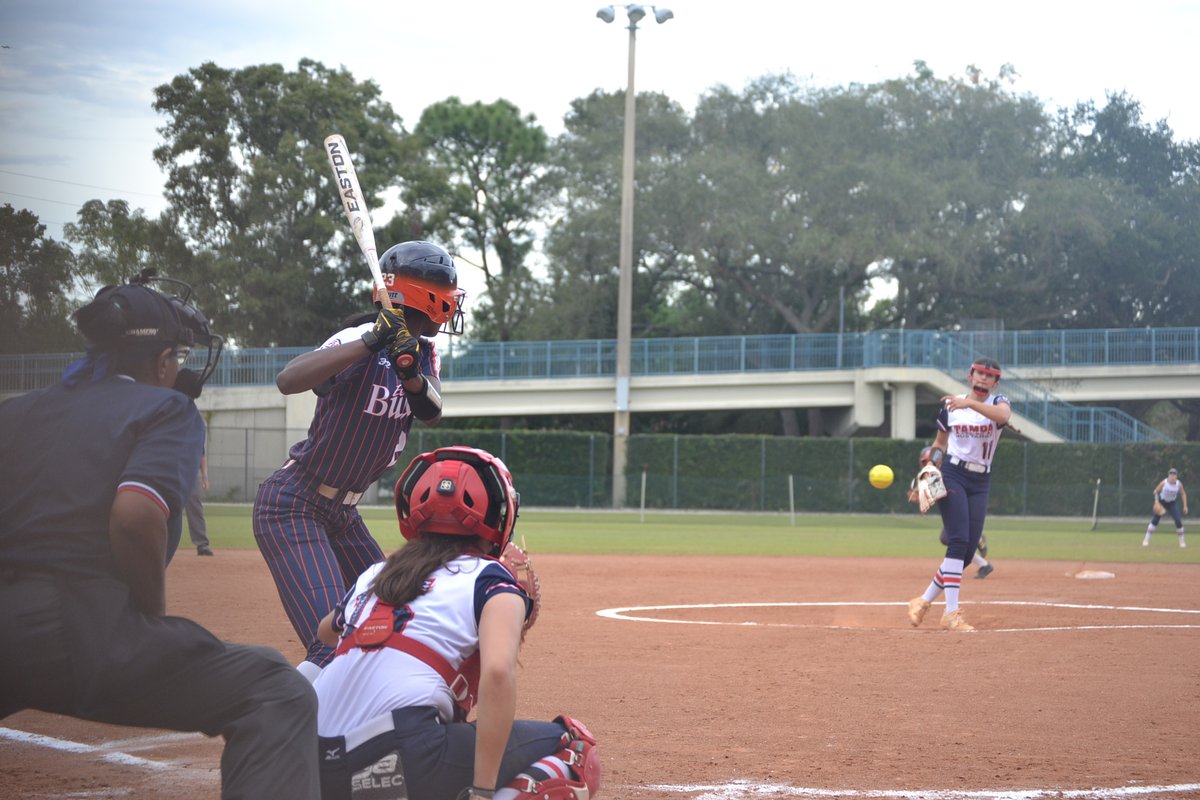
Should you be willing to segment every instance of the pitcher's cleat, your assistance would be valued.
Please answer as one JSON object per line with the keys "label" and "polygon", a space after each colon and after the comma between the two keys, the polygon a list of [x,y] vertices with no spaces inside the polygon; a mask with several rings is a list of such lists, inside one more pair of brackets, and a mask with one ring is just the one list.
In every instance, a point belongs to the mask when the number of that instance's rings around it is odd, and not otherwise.
{"label": "pitcher's cleat", "polygon": [[908,608],[908,617],[912,626],[918,628],[930,607],[931,603],[922,597],[916,597],[909,601]]}
{"label": "pitcher's cleat", "polygon": [[954,612],[944,615],[941,620],[941,627],[947,630],[954,631],[974,631],[975,628],[966,622],[961,609],[956,609]]}

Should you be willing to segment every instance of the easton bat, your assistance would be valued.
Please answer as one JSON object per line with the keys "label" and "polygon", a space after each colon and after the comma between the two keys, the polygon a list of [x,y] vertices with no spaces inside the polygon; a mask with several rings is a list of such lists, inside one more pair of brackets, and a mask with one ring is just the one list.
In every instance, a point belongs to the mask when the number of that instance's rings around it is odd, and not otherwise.
{"label": "easton bat", "polygon": [[339,134],[331,134],[324,139],[324,145],[345,212],[357,242],[368,263],[376,287],[380,295],[382,304],[386,309],[394,307],[383,279],[379,264],[377,249],[370,216],[345,139]]}

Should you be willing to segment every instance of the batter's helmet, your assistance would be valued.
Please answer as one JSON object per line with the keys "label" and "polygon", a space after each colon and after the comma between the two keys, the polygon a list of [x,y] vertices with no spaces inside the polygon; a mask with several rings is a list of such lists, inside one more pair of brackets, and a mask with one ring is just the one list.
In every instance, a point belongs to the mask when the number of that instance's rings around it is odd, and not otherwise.
{"label": "batter's helmet", "polygon": [[[410,241],[391,246],[379,259],[383,279],[393,302],[419,310],[450,333],[462,333],[463,327],[462,305],[465,298],[465,292],[457,288],[457,275],[454,260],[444,248],[427,241]],[[377,288],[373,297],[376,303],[381,301]]]}
{"label": "batter's helmet", "polygon": [[427,533],[481,537],[494,545],[497,555],[511,539],[519,509],[519,495],[513,486],[511,473],[500,459],[483,450],[460,446],[452,446],[421,454],[414,458],[396,483],[395,500],[400,529],[405,539],[410,540]]}

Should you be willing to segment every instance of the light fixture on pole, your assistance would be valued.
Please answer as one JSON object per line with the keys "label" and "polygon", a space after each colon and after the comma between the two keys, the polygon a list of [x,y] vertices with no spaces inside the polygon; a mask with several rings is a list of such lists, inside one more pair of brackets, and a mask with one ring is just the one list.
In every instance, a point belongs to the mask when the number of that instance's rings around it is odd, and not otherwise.
{"label": "light fixture on pole", "polygon": [[[615,413],[612,472],[612,487],[613,507],[620,508],[626,505],[625,473],[630,425],[629,396],[630,390],[633,278],[633,220],[636,106],[635,83],[635,51],[638,22],[645,17],[647,8],[652,9],[657,23],[661,24],[674,17],[669,9],[637,4],[624,5],[629,22],[628,69],[625,103],[623,164],[620,233]],[[615,6],[607,6],[597,10],[597,16],[606,23],[614,22],[616,14]]]}

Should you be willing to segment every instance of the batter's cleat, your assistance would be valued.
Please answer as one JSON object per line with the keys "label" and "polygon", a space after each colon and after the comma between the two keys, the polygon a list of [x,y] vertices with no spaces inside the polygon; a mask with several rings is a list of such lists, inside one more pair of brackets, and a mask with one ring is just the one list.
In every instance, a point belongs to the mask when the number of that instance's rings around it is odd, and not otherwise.
{"label": "batter's cleat", "polygon": [[941,620],[941,627],[947,630],[954,631],[974,631],[975,628],[966,622],[961,609],[956,609],[955,611],[944,615]]}
{"label": "batter's cleat", "polygon": [[197,547],[197,554],[200,556],[213,556],[214,554],[213,550],[207,545],[201,545]]}
{"label": "batter's cleat", "polygon": [[981,566],[978,570],[975,576],[976,579],[982,579],[987,577],[994,569],[994,565],[990,563]]}
{"label": "batter's cleat", "polygon": [[916,597],[909,601],[908,608],[908,617],[912,626],[918,628],[930,607],[931,603],[922,597]]}

